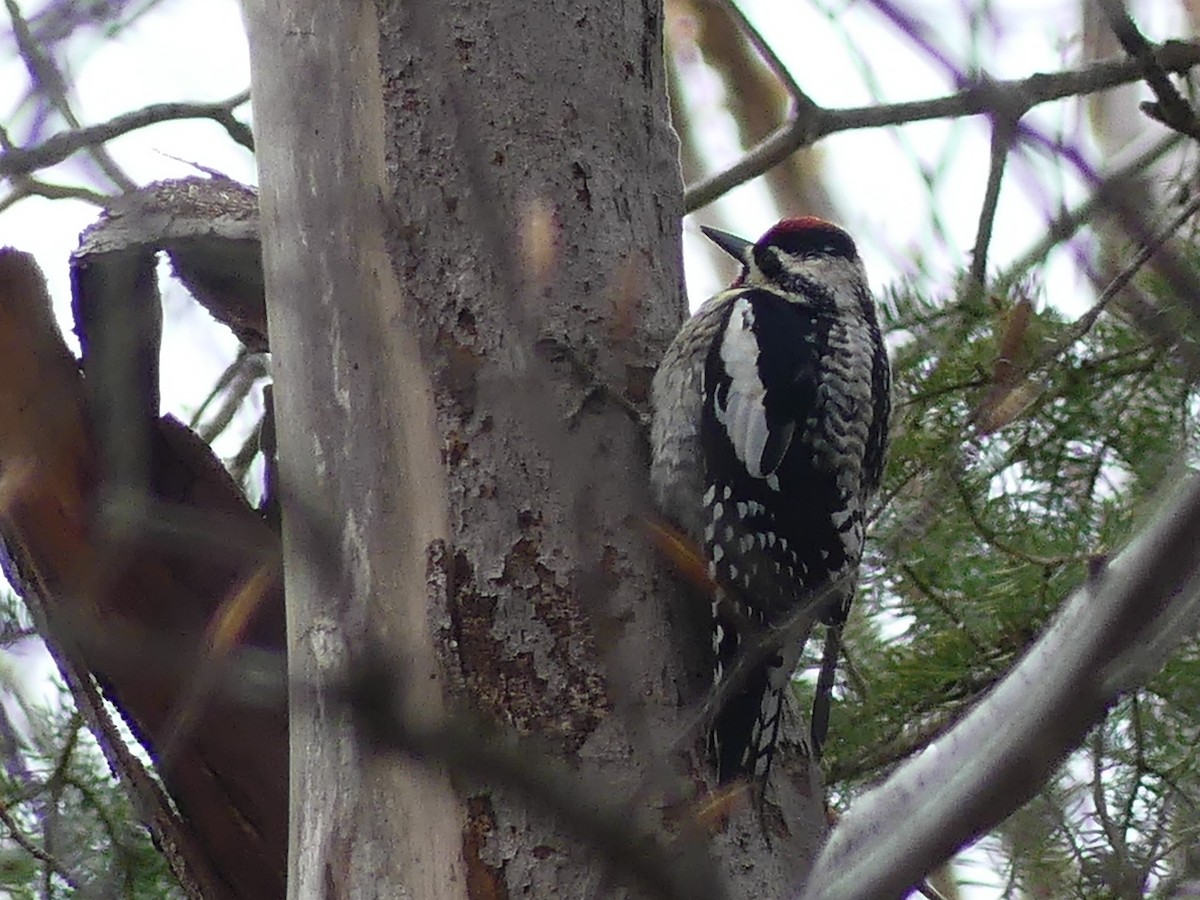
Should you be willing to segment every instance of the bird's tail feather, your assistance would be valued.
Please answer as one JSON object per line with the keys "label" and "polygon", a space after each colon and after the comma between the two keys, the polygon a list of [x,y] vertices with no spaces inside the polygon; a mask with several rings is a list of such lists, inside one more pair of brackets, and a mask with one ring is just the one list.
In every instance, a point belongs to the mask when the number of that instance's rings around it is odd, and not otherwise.
{"label": "bird's tail feather", "polygon": [[[784,692],[789,689],[790,679],[799,659],[799,646],[789,651],[780,650],[771,654],[747,674],[741,686],[725,702],[715,719],[711,734],[712,749],[721,784],[747,777],[765,784],[769,773],[779,735],[784,703]],[[726,625],[723,646],[718,646],[718,663],[716,670],[718,677],[732,669],[733,655],[738,642],[729,635],[730,628]]]}
{"label": "bird's tail feather", "polygon": [[814,699],[811,720],[811,743],[814,759],[820,760],[827,735],[835,675],[840,653],[843,626],[839,624],[832,624],[827,627],[826,637]]}

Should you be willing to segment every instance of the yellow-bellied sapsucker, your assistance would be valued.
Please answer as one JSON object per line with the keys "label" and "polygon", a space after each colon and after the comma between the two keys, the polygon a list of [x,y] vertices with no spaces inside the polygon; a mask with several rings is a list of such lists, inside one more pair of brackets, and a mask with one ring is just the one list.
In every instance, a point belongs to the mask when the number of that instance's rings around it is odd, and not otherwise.
{"label": "yellow-bellied sapsucker", "polygon": [[[862,556],[866,505],[880,483],[890,417],[890,369],[865,271],[852,238],[839,227],[811,216],[780,221],[755,244],[707,227],[704,233],[743,265],[732,287],[711,297],[683,327],[664,356],[653,383],[652,482],[659,507],[703,547],[718,595],[713,604],[714,678],[718,683],[742,647],[790,620],[820,597],[811,615],[830,626],[813,719],[814,751],[819,754],[825,735],[832,678]],[[781,646],[753,667],[716,715],[710,739],[722,783],[741,776],[766,779],[778,735],[783,693],[798,662],[802,646]]]}

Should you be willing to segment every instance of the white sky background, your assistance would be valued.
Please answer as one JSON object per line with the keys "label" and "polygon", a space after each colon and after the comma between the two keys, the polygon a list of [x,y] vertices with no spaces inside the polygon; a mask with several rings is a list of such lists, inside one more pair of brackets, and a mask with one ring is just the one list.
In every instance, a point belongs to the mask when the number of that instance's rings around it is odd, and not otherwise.
{"label": "white sky background", "polygon": [[[989,163],[989,135],[983,118],[963,123],[931,122],[891,131],[869,130],[833,136],[821,143],[830,189],[844,212],[843,224],[857,237],[876,289],[913,274],[908,261],[915,252],[925,256],[925,285],[948,295],[956,276],[968,265]],[[248,54],[239,5],[233,0],[175,0],[148,14],[110,43],[89,39],[58,60],[74,90],[74,110],[86,125],[159,101],[223,101],[249,85]],[[953,88],[951,78],[866,2],[744,0],[745,6],[806,91],[822,106],[854,106],[940,96]],[[994,0],[993,17],[1001,25],[973,47],[960,2],[953,0],[905,0],[904,9],[932,24],[928,38],[964,70],[973,54],[994,78],[1017,78],[1077,61],[1078,7],[1076,0]],[[107,148],[137,183],[199,174],[180,160],[190,160],[248,183],[256,182],[253,157],[210,120],[162,123],[115,140]],[[236,341],[178,288],[163,286],[166,320],[162,358],[163,408],[187,420],[236,351]],[[96,219],[98,210],[84,202],[31,198],[0,214],[0,243],[33,252],[46,275],[64,331],[70,337],[68,259],[81,230]],[[1051,164],[1032,156],[1031,168],[1046,189],[1032,192],[1012,163],[1004,183],[990,255],[992,271],[1002,269],[1037,241],[1064,192],[1069,203],[1086,196],[1078,180],[1053,175]],[[721,107],[723,89],[712,77],[689,80],[688,100],[709,136],[710,161],[717,167],[732,163],[739,153],[728,116]],[[762,187],[750,183],[719,201],[719,213],[747,238],[756,238],[781,214],[800,214],[800,209],[773,210]],[[1069,253],[1060,250],[1042,272],[1043,300],[1076,315],[1091,302],[1092,288],[1074,266]],[[1066,135],[1094,156],[1079,105],[1067,102],[1038,108],[1028,119],[1051,135]],[[19,58],[0,58],[0,118],[17,138],[24,111],[17,104],[28,77]],[[684,250],[693,305],[720,286],[693,223],[689,223]],[[1175,35],[1179,27],[1174,0],[1149,0],[1136,6],[1140,23],[1153,40]],[[929,235],[930,192],[914,172],[911,153],[930,163],[946,156],[934,201],[949,233],[944,243]],[[33,695],[43,694],[48,663],[27,646],[15,656]],[[37,176],[51,182],[78,183],[82,169],[77,156]],[[872,96],[856,54],[871,61],[883,97]],[[247,425],[217,449],[231,456]],[[33,15],[38,6],[26,0],[23,12]],[[834,22],[821,9],[838,11]],[[970,876],[988,878],[976,868]]]}

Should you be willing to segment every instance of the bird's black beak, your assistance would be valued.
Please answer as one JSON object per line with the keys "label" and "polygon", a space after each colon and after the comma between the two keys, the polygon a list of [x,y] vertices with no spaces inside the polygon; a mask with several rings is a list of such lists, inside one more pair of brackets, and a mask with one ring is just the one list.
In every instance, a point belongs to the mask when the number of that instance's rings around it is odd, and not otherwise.
{"label": "bird's black beak", "polygon": [[700,230],[719,247],[741,263],[745,263],[747,259],[747,251],[752,247],[753,243],[724,231],[701,225]]}

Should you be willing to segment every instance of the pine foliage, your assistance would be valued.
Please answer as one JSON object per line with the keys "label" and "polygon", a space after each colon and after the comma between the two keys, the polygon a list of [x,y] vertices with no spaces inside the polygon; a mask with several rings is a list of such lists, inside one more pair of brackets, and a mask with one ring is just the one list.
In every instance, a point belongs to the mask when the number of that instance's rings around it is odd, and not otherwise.
{"label": "pine foliage", "polygon": [[[847,660],[827,754],[828,777],[842,803],[942,733],[1005,673],[1046,626],[1068,593],[1129,539],[1163,487],[1178,478],[1196,443],[1196,390],[1168,348],[1157,345],[1119,315],[1103,314],[1085,334],[1044,304],[1038,310],[1023,296],[985,298],[964,290],[965,298],[944,304],[902,289],[885,298],[885,320],[894,352],[896,418],[890,460],[860,597],[848,634]],[[997,835],[1010,887],[1041,896],[1082,898],[1164,896],[1188,868],[1182,856],[1200,824],[1192,797],[1200,796],[1200,767],[1195,749],[1200,720],[1200,654],[1193,639],[1149,686],[1122,700],[1053,782]]]}
{"label": "pine foliage", "polygon": [[[136,815],[124,790],[111,774],[99,748],[76,708],[69,691],[63,686],[45,703],[26,701],[11,675],[1,675],[0,747],[0,895],[14,898],[95,897],[155,900],[184,896]],[[29,624],[17,598],[7,593],[0,597],[0,632],[7,636],[24,634]],[[29,648],[18,648],[9,660],[29,659]]]}

